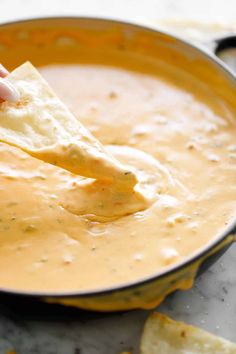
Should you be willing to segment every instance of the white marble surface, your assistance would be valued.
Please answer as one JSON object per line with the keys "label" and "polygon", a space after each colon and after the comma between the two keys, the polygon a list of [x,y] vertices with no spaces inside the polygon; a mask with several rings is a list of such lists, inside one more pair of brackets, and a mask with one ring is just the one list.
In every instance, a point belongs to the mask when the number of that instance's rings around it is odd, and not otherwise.
{"label": "white marble surface", "polygon": [[161,18],[180,18],[185,17],[194,19],[224,21],[236,21],[234,8],[236,7],[235,0],[145,0],[57,0],[0,0],[0,20],[7,20],[27,17],[61,15],[86,15],[127,19],[143,21],[154,21]]}
{"label": "white marble surface", "polygon": [[[74,320],[33,320],[17,316],[5,314],[4,308],[0,306],[0,354],[5,354],[8,349],[15,348],[18,354],[117,354],[123,350],[133,349],[134,353],[138,353],[138,347],[142,326],[149,312],[143,311],[138,311],[122,314],[116,314],[97,318],[93,316],[79,315]],[[235,21],[236,0],[200,0],[196,1],[186,0],[147,0],[143,1],[133,0],[88,0],[84,1],[78,0],[69,0],[65,1],[57,0],[0,0],[0,21],[33,16],[54,15],[87,15],[108,16],[154,23],[157,19],[182,17],[194,19],[202,19],[206,20],[210,17],[215,21]],[[186,292],[179,292],[171,295],[157,310],[166,313],[176,319],[185,321],[203,328],[236,342],[236,245],[233,245],[211,268],[198,278],[193,288]]]}

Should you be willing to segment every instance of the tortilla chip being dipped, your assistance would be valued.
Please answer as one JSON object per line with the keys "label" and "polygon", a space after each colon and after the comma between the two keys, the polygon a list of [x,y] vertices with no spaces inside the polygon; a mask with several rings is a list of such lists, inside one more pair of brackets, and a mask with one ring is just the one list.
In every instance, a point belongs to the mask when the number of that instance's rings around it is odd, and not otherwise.
{"label": "tortilla chip being dipped", "polygon": [[73,173],[88,177],[105,181],[114,181],[126,188],[132,188],[137,182],[135,175],[107,152],[103,146],[72,114],[59,99],[39,73],[28,61],[8,75],[8,79],[20,94],[20,100],[15,103],[3,102],[0,106],[0,141],[16,146],[24,150],[33,156],[50,163],[66,169]]}

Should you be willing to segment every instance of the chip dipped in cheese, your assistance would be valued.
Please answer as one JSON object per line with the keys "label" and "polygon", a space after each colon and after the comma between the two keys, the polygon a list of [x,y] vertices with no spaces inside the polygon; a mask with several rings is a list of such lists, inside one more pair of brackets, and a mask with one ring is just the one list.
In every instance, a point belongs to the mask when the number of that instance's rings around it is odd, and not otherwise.
{"label": "chip dipped in cheese", "polygon": [[222,338],[213,335],[203,330],[186,324],[181,322],[174,321],[166,316],[158,313],[153,313],[148,319],[145,325],[144,331],[141,342],[141,354],[236,354],[236,345]]}
{"label": "chip dipped in cheese", "polygon": [[8,78],[20,94],[20,100],[16,103],[10,103],[6,102],[0,105],[0,140],[9,144],[19,147],[33,156],[50,163],[63,168],[75,174],[100,180],[110,182],[114,182],[125,190],[133,187],[137,182],[135,174],[123,165],[105,150],[101,143],[76,119],[53,92],[47,83],[30,63],[26,62],[11,73]]}

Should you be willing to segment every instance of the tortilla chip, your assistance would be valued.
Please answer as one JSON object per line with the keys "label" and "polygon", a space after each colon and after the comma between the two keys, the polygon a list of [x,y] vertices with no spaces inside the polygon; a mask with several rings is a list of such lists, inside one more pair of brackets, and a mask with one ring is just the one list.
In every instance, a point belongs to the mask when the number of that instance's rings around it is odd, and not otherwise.
{"label": "tortilla chip", "polygon": [[222,338],[213,335],[201,329],[179,322],[174,321],[166,316],[158,313],[153,313],[148,319],[145,325],[141,341],[141,354],[236,354],[236,345]]}
{"label": "tortilla chip", "polygon": [[27,62],[8,75],[8,79],[14,86],[20,94],[20,100],[16,103],[5,102],[0,104],[0,141],[19,147],[33,156],[66,169],[73,173],[105,181],[110,181],[115,180],[133,187],[137,181],[135,175],[107,152],[100,142],[76,119],[53,92],[47,83],[31,63]]}

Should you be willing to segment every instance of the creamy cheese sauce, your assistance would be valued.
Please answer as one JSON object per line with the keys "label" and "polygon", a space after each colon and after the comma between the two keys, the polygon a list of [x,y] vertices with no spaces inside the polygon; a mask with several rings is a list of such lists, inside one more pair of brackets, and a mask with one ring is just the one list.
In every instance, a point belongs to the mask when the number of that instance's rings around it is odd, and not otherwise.
{"label": "creamy cheese sauce", "polygon": [[[163,76],[159,77],[115,67],[79,65],[56,65],[41,68],[41,72],[62,100],[82,123],[104,144],[112,155],[134,170],[138,178],[137,193],[114,193],[113,189],[103,183],[73,175],[62,169],[42,162],[16,148],[0,143],[0,286],[26,290],[59,291],[96,289],[126,283],[152,274],[182,260],[214,238],[231,221],[236,208],[236,124],[231,112],[220,100],[195,85],[189,90],[179,86],[179,82]],[[134,207],[130,215],[123,215],[124,206],[128,204]],[[148,204],[143,208],[142,194],[147,198]]]}

